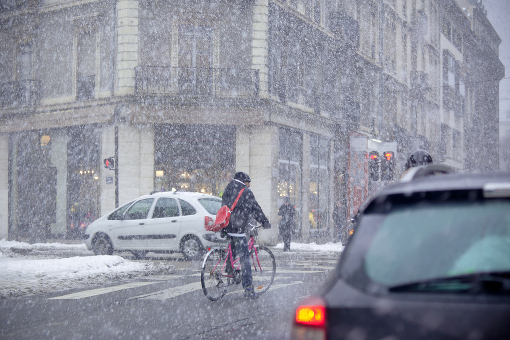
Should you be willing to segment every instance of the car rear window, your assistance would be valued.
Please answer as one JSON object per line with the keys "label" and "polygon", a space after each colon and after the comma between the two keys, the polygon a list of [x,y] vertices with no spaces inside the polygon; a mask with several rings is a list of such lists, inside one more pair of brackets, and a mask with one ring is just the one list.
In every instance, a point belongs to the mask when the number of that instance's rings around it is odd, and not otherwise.
{"label": "car rear window", "polygon": [[216,215],[217,212],[221,206],[221,201],[220,199],[208,198],[200,198],[202,199],[198,199],[198,200],[203,207],[212,215]]}
{"label": "car rear window", "polygon": [[189,203],[181,199],[179,199],[179,202],[181,206],[182,214],[184,216],[192,215],[196,214],[196,211],[194,207]]}
{"label": "car rear window", "polygon": [[[357,269],[352,267],[353,263],[358,263],[358,269],[363,269],[364,277],[374,283],[386,286],[392,286],[431,279],[486,272],[503,271],[510,272],[510,201],[506,200],[478,201],[460,201],[422,202],[418,204],[401,204],[392,208],[385,214],[372,214],[361,219],[360,230],[365,226],[365,240],[360,240],[358,235],[359,248],[351,253],[352,261],[350,270],[353,274]],[[367,235],[367,228],[372,230]]]}

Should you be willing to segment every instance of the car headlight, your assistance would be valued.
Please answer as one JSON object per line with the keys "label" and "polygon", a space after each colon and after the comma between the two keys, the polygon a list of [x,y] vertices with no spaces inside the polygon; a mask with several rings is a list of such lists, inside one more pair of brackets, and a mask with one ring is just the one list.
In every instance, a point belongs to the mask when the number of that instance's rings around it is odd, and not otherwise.
{"label": "car headlight", "polygon": [[206,240],[210,242],[217,243],[222,243],[226,242],[226,239],[224,238],[219,237],[217,234],[213,233],[206,233],[208,234],[203,234],[202,237]]}

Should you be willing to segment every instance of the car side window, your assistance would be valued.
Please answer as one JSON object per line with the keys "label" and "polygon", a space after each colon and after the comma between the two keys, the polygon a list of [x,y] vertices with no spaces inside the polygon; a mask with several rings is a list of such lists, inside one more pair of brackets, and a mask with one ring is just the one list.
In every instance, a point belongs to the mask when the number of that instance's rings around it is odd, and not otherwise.
{"label": "car side window", "polygon": [[130,202],[118,209],[108,216],[108,220],[121,220],[124,212],[131,204],[133,202]]}
{"label": "car side window", "polygon": [[195,209],[192,205],[185,201],[181,199],[179,199],[179,202],[181,206],[183,216],[192,215],[196,214],[196,210]]}
{"label": "car side window", "polygon": [[155,199],[151,198],[149,199],[144,199],[137,202],[132,205],[128,210],[125,215],[124,219],[129,220],[131,220],[146,219],[148,215],[150,209]]}
{"label": "car side window", "polygon": [[179,216],[179,209],[178,204],[176,200],[171,198],[159,198],[154,209],[153,213],[152,218],[159,218],[174,217]]}

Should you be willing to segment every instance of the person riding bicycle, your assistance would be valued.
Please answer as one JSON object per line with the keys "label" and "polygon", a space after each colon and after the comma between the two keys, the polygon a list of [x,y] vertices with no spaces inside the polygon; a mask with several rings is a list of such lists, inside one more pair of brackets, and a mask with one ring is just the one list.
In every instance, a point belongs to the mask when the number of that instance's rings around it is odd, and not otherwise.
{"label": "person riding bicycle", "polygon": [[405,168],[403,173],[402,173],[401,177],[402,179],[405,175],[411,168],[421,166],[433,164],[433,161],[431,156],[427,151],[420,149],[416,150],[410,154],[405,164]]}
{"label": "person riding bicycle", "polygon": [[[232,246],[232,255],[234,259],[238,252],[240,256],[242,283],[245,292],[245,296],[254,299],[259,297],[254,290],[252,283],[252,276],[251,267],[249,259],[248,243],[246,233],[248,230],[248,223],[250,216],[263,226],[264,229],[270,229],[271,225],[257,202],[253,193],[249,188],[251,180],[248,174],[242,172],[238,172],[234,175],[234,179],[226,186],[222,196],[222,206],[225,205],[231,207],[236,199],[241,189],[245,189],[241,195],[234,209],[231,214],[229,224],[222,231],[223,235],[228,235]],[[226,268],[231,268],[230,263]]]}

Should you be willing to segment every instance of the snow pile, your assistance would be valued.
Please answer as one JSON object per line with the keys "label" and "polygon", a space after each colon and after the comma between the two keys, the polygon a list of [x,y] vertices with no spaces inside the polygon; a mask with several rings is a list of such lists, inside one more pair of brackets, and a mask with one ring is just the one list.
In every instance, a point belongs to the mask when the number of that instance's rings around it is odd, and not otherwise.
{"label": "snow pile", "polygon": [[23,242],[13,241],[8,241],[3,238],[0,242],[0,250],[10,248],[22,249],[51,250],[71,250],[88,251],[84,243],[73,244],[53,243],[37,243],[31,244]]}
{"label": "snow pile", "polygon": [[75,256],[67,258],[49,258],[39,255],[33,256],[33,251],[27,252],[31,256],[20,255],[10,249],[40,250],[45,249],[71,249],[80,252],[84,248],[83,244],[72,245],[55,243],[51,244],[30,244],[19,242],[0,240],[0,299],[16,296],[51,292],[57,290],[61,290],[99,285],[119,279],[123,279],[135,276],[151,274],[157,272],[170,272],[173,266],[165,264],[156,265],[152,262],[144,261],[131,261],[119,256]]}

